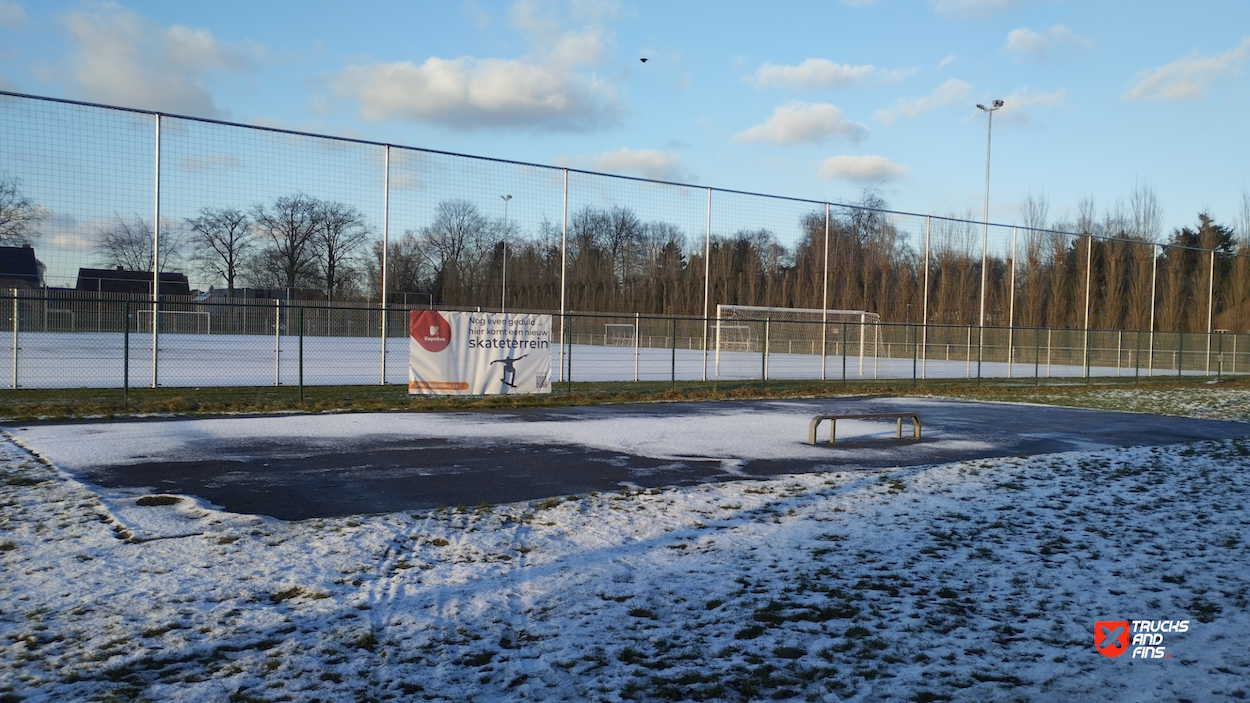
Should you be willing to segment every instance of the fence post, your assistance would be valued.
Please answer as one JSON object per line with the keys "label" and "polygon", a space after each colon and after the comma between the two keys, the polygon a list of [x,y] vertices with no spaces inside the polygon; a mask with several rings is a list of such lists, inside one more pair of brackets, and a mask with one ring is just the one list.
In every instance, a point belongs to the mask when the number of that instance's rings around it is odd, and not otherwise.
{"label": "fence post", "polygon": [[1183,330],[1178,332],[1178,343],[1177,366],[1177,375],[1178,379],[1182,376],[1183,362],[1183,345],[1184,335]]}
{"label": "fence post", "polygon": [[1223,334],[1217,336],[1219,340],[1217,352],[1217,378],[1222,379],[1223,356],[1222,352],[1223,344]]}
{"label": "fence post", "polygon": [[301,305],[298,310],[298,371],[299,399],[300,403],[304,403],[304,314],[305,308]]}
{"label": "fence post", "polygon": [[677,322],[676,317],[672,317],[670,322],[671,338],[671,377],[672,387],[676,388],[675,367],[677,340]]}
{"label": "fence post", "polygon": [[770,338],[771,324],[770,317],[766,316],[764,330],[764,337],[762,351],[762,382],[766,388],[768,377],[768,359]]}
{"label": "fence post", "polygon": [[275,361],[275,387],[280,386],[280,341],[281,319],[281,303],[280,299],[274,299],[275,308],[274,317],[275,339],[275,353],[274,357]]}
{"label": "fence post", "polygon": [[908,330],[912,337],[913,357],[913,388],[917,387],[918,383],[918,378],[917,374],[918,368],[918,345],[919,339],[915,325],[909,325]]}
{"label": "fence post", "polygon": [[565,354],[567,366],[566,378],[567,386],[567,391],[571,393],[572,389],[572,355],[571,353],[573,345],[573,319],[571,315],[565,314],[562,318],[562,331],[567,325],[568,329],[568,333],[565,337],[567,346],[566,354]]}
{"label": "fence post", "polygon": [[19,290],[13,287],[12,336],[12,390],[18,389],[18,363],[19,335],[20,318],[19,305]]}
{"label": "fence post", "polygon": [[1037,327],[1035,330],[1035,386],[1039,385],[1040,381],[1040,346],[1041,328]]}
{"label": "fence post", "polygon": [[1135,381],[1138,385],[1140,382],[1140,358],[1141,336],[1141,331],[1137,330],[1134,348]]}
{"label": "fence post", "polygon": [[634,381],[639,382],[639,367],[640,345],[640,313],[636,312],[634,323]]}
{"label": "fence post", "polygon": [[846,343],[847,327],[847,323],[843,321],[842,326],[841,352],[842,350],[842,382],[845,387],[847,383],[847,347]]}
{"label": "fence post", "polygon": [[124,342],[123,347],[123,354],[124,358],[123,367],[124,399],[124,406],[128,406],[129,388],[130,329],[130,320],[131,312],[130,301],[126,301],[124,304],[123,327],[124,325],[123,338]]}

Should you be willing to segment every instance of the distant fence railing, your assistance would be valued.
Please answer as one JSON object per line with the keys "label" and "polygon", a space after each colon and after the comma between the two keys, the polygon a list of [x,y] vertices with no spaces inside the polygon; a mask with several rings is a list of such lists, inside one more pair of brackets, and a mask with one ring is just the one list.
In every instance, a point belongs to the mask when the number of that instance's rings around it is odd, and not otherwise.
{"label": "distant fence railing", "polygon": [[[1036,379],[1108,377],[1217,376],[1250,373],[1250,335],[1051,328],[1011,328],[902,323],[855,323],[736,318],[733,335],[715,335],[716,321],[697,317],[581,313],[553,314],[554,334],[559,343],[552,353],[552,377],[562,383],[593,382],[791,380],[969,379],[992,378]],[[155,306],[142,296],[12,289],[0,298],[0,329],[7,330],[8,388],[406,384],[408,380],[408,313],[412,307],[273,300],[166,300]]]}

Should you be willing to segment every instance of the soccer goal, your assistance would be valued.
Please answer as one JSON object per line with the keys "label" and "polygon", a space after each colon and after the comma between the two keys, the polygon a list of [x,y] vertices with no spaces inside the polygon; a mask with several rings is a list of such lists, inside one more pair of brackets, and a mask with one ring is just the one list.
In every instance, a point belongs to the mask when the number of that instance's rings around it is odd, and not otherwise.
{"label": "soccer goal", "polygon": [[637,338],[637,329],[635,324],[615,323],[605,323],[604,328],[604,346],[608,346],[631,347],[635,346]]}
{"label": "soccer goal", "polygon": [[[212,334],[211,317],[209,311],[159,311],[160,319],[159,331],[167,333],[196,334]],[[135,322],[137,331],[150,331],[152,327],[152,308],[143,307],[135,311]]]}
{"label": "soccer goal", "polygon": [[719,375],[721,352],[759,351],[765,354],[780,353],[822,355],[838,355],[859,354],[861,368],[866,353],[876,354],[876,342],[879,337],[880,316],[876,313],[860,310],[835,310],[735,305],[717,305],[715,340],[716,368]]}

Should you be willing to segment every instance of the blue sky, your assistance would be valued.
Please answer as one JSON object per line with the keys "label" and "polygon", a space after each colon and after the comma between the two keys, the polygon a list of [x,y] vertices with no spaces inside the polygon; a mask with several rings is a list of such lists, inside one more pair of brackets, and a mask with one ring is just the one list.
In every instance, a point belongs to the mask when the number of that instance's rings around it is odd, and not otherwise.
{"label": "blue sky", "polygon": [[1029,191],[1048,196],[1053,220],[1072,216],[1078,199],[1090,197],[1102,212],[1140,183],[1150,184],[1163,206],[1165,230],[1194,223],[1200,209],[1234,225],[1245,201],[1250,144],[1245,136],[1250,38],[1250,3],[1040,0],[845,0],[841,2],[486,2],[339,2],[133,1],[120,3],[0,0],[0,89],[354,137],[390,143],[836,202],[855,201],[864,187],[877,187],[895,210],[981,217],[986,149],[986,117],[974,105],[1005,100],[994,120],[990,220],[1009,224],[1019,221],[1019,204]]}

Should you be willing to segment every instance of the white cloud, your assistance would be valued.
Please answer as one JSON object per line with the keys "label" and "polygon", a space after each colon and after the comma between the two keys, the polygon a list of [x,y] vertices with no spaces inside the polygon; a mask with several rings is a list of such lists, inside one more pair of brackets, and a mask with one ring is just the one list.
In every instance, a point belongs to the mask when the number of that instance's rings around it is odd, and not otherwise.
{"label": "white cloud", "polygon": [[614,123],[617,118],[616,96],[611,86],[585,69],[601,62],[610,36],[598,25],[562,33],[556,20],[540,15],[536,3],[519,1],[512,9],[511,25],[529,36],[538,50],[534,55],[515,59],[461,57],[450,59],[431,57],[420,64],[406,61],[351,65],[326,79],[335,94],[355,100],[360,118],[371,121],[406,120],[426,122],[457,130],[488,128],[534,128],[575,131],[591,130]]}
{"label": "white cloud", "polygon": [[949,16],[982,17],[1002,11],[1021,4],[1021,0],[929,0],[932,6],[937,14]]}
{"label": "white cloud", "polygon": [[847,120],[840,109],[831,104],[810,104],[802,102],[791,102],[775,108],[772,115],[762,124],[751,127],[735,135],[733,140],[741,142],[768,142],[777,144],[820,143],[832,137],[856,143],[862,140],[867,134],[868,128],[864,125]]}
{"label": "white cloud", "polygon": [[957,60],[956,55],[950,54],[937,63],[936,68],[937,70],[941,70],[953,64]]}
{"label": "white cloud", "polygon": [[208,31],[180,26],[161,28],[148,23],[135,13],[108,4],[97,11],[77,11],[66,15],[64,22],[75,48],[69,78],[77,93],[87,100],[201,116],[222,116],[203,80],[208,76],[218,72],[232,72],[250,69],[265,52],[258,46],[238,46],[219,42]]}
{"label": "white cloud", "polygon": [[857,156],[841,155],[825,159],[818,170],[818,176],[825,180],[845,180],[863,184],[873,183],[905,177],[909,169],[904,165],[894,163],[882,156]]}
{"label": "white cloud", "polygon": [[1028,59],[1045,60],[1052,51],[1071,49],[1076,50],[1087,50],[1093,47],[1093,40],[1079,36],[1062,24],[1055,24],[1042,35],[1028,28],[1021,28],[1010,31],[1002,51],[1013,56],[1016,61]]}
{"label": "white cloud", "polygon": [[24,8],[20,3],[9,0],[0,0],[0,27],[15,29],[25,22],[27,15]]}
{"label": "white cloud", "polygon": [[853,66],[844,64],[836,64],[826,59],[809,58],[794,66],[765,63],[746,79],[757,88],[768,88],[775,87],[807,89],[843,88],[863,83],[884,84],[896,82],[914,73],[914,69],[886,70],[870,65]]}
{"label": "white cloud", "polygon": [[971,94],[971,85],[965,82],[957,79],[950,79],[936,88],[927,96],[915,99],[899,99],[892,108],[879,110],[873,115],[877,120],[885,124],[891,124],[899,117],[915,118],[939,108],[968,101]]}
{"label": "white cloud", "polygon": [[1216,56],[1204,57],[1195,53],[1150,71],[1144,71],[1138,75],[1138,80],[1125,94],[1126,98],[1133,101],[1152,101],[1175,102],[1195,100],[1205,97],[1212,84],[1219,79],[1233,76],[1250,55],[1250,37],[1245,37],[1235,49]]}
{"label": "white cloud", "polygon": [[676,182],[688,182],[693,180],[692,174],[688,173],[681,161],[680,155],[670,152],[650,149],[636,150],[622,148],[591,157],[567,157],[558,160],[559,165],[574,167],[589,167],[595,170],[611,173],[629,174],[649,179]]}
{"label": "white cloud", "polygon": [[1004,99],[1004,104],[995,117],[1011,123],[1022,125],[1030,122],[1032,118],[1032,113],[1035,108],[1056,108],[1063,107],[1066,99],[1067,89],[1061,89],[1051,92],[1035,91],[1026,86],[1014,91]]}

